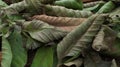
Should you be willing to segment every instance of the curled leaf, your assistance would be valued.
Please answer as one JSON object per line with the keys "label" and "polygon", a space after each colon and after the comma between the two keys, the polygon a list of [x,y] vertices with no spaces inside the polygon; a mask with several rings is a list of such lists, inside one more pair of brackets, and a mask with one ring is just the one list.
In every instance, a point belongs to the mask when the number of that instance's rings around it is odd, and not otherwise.
{"label": "curled leaf", "polygon": [[96,36],[93,42],[92,47],[94,49],[97,51],[100,51],[102,49],[103,50],[108,48],[105,44],[104,46],[103,40],[104,42],[105,33],[104,32],[104,28],[102,27]]}
{"label": "curled leaf", "polygon": [[76,28],[78,27],[76,26],[63,26],[59,27],[55,27],[63,31],[70,32]]}
{"label": "curled leaf", "polygon": [[44,9],[46,14],[48,15],[55,16],[69,17],[85,18],[86,18],[92,15],[92,12],[90,11],[82,11],[78,10],[68,9],[64,7],[58,6],[44,5],[44,8],[42,9]]}
{"label": "curled leaf", "polygon": [[80,24],[87,19],[85,18],[75,18],[61,17],[56,17],[44,15],[36,15],[31,18],[35,19],[40,20],[52,25],[57,26],[76,26]]}
{"label": "curled leaf", "polygon": [[84,4],[84,8],[94,7],[96,5],[100,3],[106,3],[103,1],[96,1],[94,2],[89,2]]}
{"label": "curled leaf", "polygon": [[110,48],[110,46],[111,48],[116,38],[116,33],[110,28],[106,26],[104,26],[98,33],[94,41],[93,42],[93,46],[92,44],[93,49],[97,50],[95,51],[105,50],[109,50]]}
{"label": "curled leaf", "polygon": [[25,1],[23,1],[16,3],[12,4],[9,6],[3,8],[3,12],[8,15],[15,14],[17,14],[23,10],[26,9],[27,5]]}
{"label": "curled leaf", "polygon": [[[87,19],[89,19],[83,22],[83,23],[76,28],[77,28],[72,31],[59,43],[57,47],[57,55],[58,55],[58,58],[60,63],[64,57],[65,58],[67,54],[68,55],[69,52],[71,52],[69,55],[70,56],[78,55],[79,50],[76,50],[79,49],[79,46],[76,46],[75,48],[78,48],[74,50],[72,53],[70,50],[73,48],[74,48],[73,46],[76,44],[77,41],[82,37],[81,44],[83,40],[83,43],[84,43],[84,40],[86,45],[86,42],[87,42],[87,44],[90,42],[91,42],[92,39],[91,39],[91,37],[93,38],[93,36],[88,35],[88,32],[90,32],[91,31],[92,32],[92,31],[95,31],[95,32],[98,31],[99,25],[101,25],[104,21],[105,18],[104,18],[105,16],[102,15],[98,15],[96,14],[96,15],[94,15]],[[90,26],[91,28],[98,27],[97,29],[92,29],[91,30],[89,29]],[[86,35],[84,35],[85,33],[87,34],[87,36]],[[92,35],[94,34],[95,35],[96,33],[94,33]],[[97,23],[97,22],[100,22],[100,23]],[[89,31],[86,33],[86,31]],[[89,39],[86,39],[86,38],[89,38]],[[76,51],[78,51],[77,54]],[[90,36],[90,38],[88,36]],[[91,24],[94,24],[94,25]],[[94,25],[96,25],[94,26]],[[85,38],[85,40],[84,39]],[[91,25],[92,25],[92,26]],[[86,36],[86,37],[85,36]],[[89,39],[90,39],[90,40]],[[87,41],[86,40],[87,40]],[[75,52],[74,51],[75,51]]]}
{"label": "curled leaf", "polygon": [[90,45],[88,44],[91,44],[94,38],[101,27],[102,24],[104,23],[105,17],[104,15],[98,15],[93,22],[89,27],[84,34],[85,35],[82,35],[75,45],[74,45],[68,53],[65,58],[70,57],[73,59],[79,56],[83,50],[84,49],[88,48]]}
{"label": "curled leaf", "polygon": [[92,12],[95,13],[102,7],[105,3],[100,2],[100,3],[94,6],[89,8],[85,8],[84,10],[87,10]]}
{"label": "curled leaf", "polygon": [[83,6],[83,4],[81,0],[58,0],[57,2],[56,0],[54,4],[59,6],[63,6],[67,8],[79,10],[82,10]]}

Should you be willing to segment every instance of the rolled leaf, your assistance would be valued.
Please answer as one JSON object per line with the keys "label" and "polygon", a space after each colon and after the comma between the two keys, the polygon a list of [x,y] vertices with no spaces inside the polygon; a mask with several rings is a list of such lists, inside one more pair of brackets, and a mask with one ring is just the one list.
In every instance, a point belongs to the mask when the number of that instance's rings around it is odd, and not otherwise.
{"label": "rolled leaf", "polygon": [[55,27],[63,31],[70,32],[76,28],[78,26],[63,26],[59,27]]}
{"label": "rolled leaf", "polygon": [[8,38],[8,41],[11,47],[12,52],[13,56],[12,60],[11,67],[24,67],[27,62],[27,53],[25,49],[23,48],[23,44],[22,37],[20,33],[20,31],[16,30],[14,30]]}
{"label": "rolled leaf", "polygon": [[41,0],[25,0],[26,4],[28,5],[27,10],[28,11],[31,13],[34,13],[32,14],[37,13],[37,14],[40,13],[41,15],[42,11],[41,7],[42,3],[41,5]]}
{"label": "rolled leaf", "polygon": [[36,15],[31,18],[35,19],[40,20],[48,23],[49,24],[56,26],[76,26],[80,24],[87,19],[85,18],[75,18],[61,17],[56,17],[44,15]]}
{"label": "rolled leaf", "polygon": [[102,5],[104,6],[100,8],[102,9],[98,9],[100,10],[96,13],[108,13],[112,11],[116,6],[115,5],[112,1],[107,2],[105,5]]}
{"label": "rolled leaf", "polygon": [[58,40],[64,37],[67,33],[68,32],[62,31],[61,31],[52,26],[49,25],[41,21],[35,20],[31,21],[25,22],[24,21],[23,26],[24,29],[23,30],[29,33],[32,38],[40,42],[45,43],[53,42],[54,40]]}
{"label": "rolled leaf", "polygon": [[22,1],[17,3],[11,4],[11,5],[4,8],[3,9],[4,13],[6,13],[8,15],[13,14],[17,14],[23,10],[26,9],[27,5],[25,1]]}
{"label": "rolled leaf", "polygon": [[108,49],[108,46],[104,44],[104,39],[105,35],[104,31],[104,27],[103,26],[96,36],[93,42],[92,47],[94,49],[97,51]]}
{"label": "rolled leaf", "polygon": [[95,13],[106,3],[102,3],[102,2],[92,7],[86,8],[84,10],[90,11],[94,13]]}
{"label": "rolled leaf", "polygon": [[59,6],[63,6],[67,8],[78,10],[82,10],[83,9],[83,5],[82,0],[58,0],[57,2],[56,0],[54,4]]}
{"label": "rolled leaf", "polygon": [[76,10],[68,9],[64,7],[60,6],[54,6],[48,5],[44,5],[44,10],[47,15],[56,16],[69,17],[73,17],[82,18],[86,18],[92,15],[92,12],[88,11],[84,11]]}
{"label": "rolled leaf", "polygon": [[[87,18],[89,19],[85,21],[75,29],[68,34],[58,45],[57,48],[57,53],[60,64],[62,60],[66,55],[67,55],[72,48],[81,37],[83,38],[83,36],[86,32],[87,35],[86,31],[88,30],[89,33],[89,27],[95,28],[93,27],[95,26],[91,26],[92,24],[96,25],[95,27],[97,27],[99,24],[101,24],[103,23],[104,19],[105,19],[103,15],[96,15],[98,14],[94,15],[89,18]],[[73,52],[70,54],[74,55],[72,54],[77,55],[73,53],[75,52]],[[86,43],[91,42],[91,38],[90,41],[89,41]],[[98,25],[97,24],[97,22],[99,22],[101,23],[98,23]],[[94,32],[94,29],[90,30],[92,31],[93,30]],[[86,39],[88,40],[90,39]],[[84,43],[84,40],[83,41]]]}
{"label": "rolled leaf", "polygon": [[31,67],[53,67],[53,57],[54,53],[53,55],[54,51],[52,47],[40,47],[37,51],[33,61]]}
{"label": "rolled leaf", "polygon": [[103,27],[98,33],[96,37],[93,42],[93,46],[92,44],[93,49],[98,50],[96,51],[104,50],[105,52],[105,50],[109,51],[111,46],[112,45],[113,45],[116,38],[116,32],[112,30],[112,29],[107,26],[103,26]]}
{"label": "rolled leaf", "polygon": [[2,59],[1,66],[4,67],[11,67],[12,57],[12,53],[10,45],[8,41],[5,37],[2,37]]}
{"label": "rolled leaf", "polygon": [[94,7],[96,5],[100,3],[106,3],[103,1],[96,1],[94,2],[89,2],[84,4],[84,8]]}

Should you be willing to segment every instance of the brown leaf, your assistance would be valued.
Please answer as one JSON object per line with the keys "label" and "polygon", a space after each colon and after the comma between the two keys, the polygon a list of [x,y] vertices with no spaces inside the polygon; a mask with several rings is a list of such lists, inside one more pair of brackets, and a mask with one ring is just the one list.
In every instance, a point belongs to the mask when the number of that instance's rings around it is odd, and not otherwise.
{"label": "brown leaf", "polygon": [[44,15],[36,15],[31,18],[35,19],[40,20],[52,25],[57,26],[76,26],[80,24],[87,19],[85,18],[75,18],[61,17],[56,17]]}
{"label": "brown leaf", "polygon": [[110,50],[110,49],[112,46],[116,38],[116,34],[112,29],[107,26],[103,26],[99,32],[98,33],[96,37],[93,42],[92,48],[96,50],[96,51],[105,50]]}
{"label": "brown leaf", "polygon": [[78,26],[62,26],[58,27],[55,27],[63,31],[70,32],[76,28]]}

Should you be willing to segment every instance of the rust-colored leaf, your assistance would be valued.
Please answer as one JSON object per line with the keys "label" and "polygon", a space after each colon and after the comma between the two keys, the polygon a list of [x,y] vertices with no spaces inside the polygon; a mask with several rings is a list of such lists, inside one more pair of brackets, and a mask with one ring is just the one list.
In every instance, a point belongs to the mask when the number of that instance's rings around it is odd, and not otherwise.
{"label": "rust-colored leaf", "polygon": [[76,26],[80,24],[87,19],[85,18],[75,18],[61,17],[56,17],[44,15],[36,15],[31,18],[35,19],[40,20],[52,25],[57,26]]}

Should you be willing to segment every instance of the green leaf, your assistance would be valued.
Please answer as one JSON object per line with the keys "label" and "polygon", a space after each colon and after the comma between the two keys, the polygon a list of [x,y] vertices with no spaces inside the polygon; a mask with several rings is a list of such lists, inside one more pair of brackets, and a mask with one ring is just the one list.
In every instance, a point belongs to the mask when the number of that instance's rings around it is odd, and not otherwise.
{"label": "green leaf", "polygon": [[40,47],[37,51],[33,61],[31,67],[53,67],[53,58],[54,52],[53,48],[48,46],[49,47]]}
{"label": "green leaf", "polygon": [[82,10],[83,9],[83,5],[82,0],[77,1],[79,0],[58,0],[60,1],[56,1],[55,4],[56,5],[63,6],[67,8],[75,9],[78,10]]}
{"label": "green leaf", "polygon": [[32,38],[40,42],[45,43],[53,42],[54,40],[58,40],[64,37],[67,33],[67,32],[62,31],[58,30],[52,26],[48,25],[48,24],[41,21],[35,20],[34,20],[30,22],[24,22],[23,24],[24,30],[25,30],[29,33]]}
{"label": "green leaf", "polygon": [[0,10],[2,7],[6,7],[7,5],[4,1],[0,0]]}
{"label": "green leaf", "polygon": [[1,66],[4,67],[11,67],[12,55],[12,53],[10,45],[8,41],[5,37],[2,37],[2,59]]}
{"label": "green leaf", "polygon": [[[68,34],[58,45],[57,47],[57,51],[58,55],[57,53],[60,64],[61,63],[63,58],[66,58],[64,57],[69,56],[71,59],[71,55],[72,57],[75,56],[75,57],[79,55],[77,54],[80,54],[81,47],[80,49],[82,43],[82,46],[84,46],[90,43],[98,30],[99,30],[100,26],[104,21],[105,17],[104,15],[100,15],[96,14],[88,18],[88,20],[87,20],[80,25],[75,29]],[[80,44],[76,45],[75,45],[78,41],[80,38]]]}
{"label": "green leaf", "polygon": [[112,1],[107,2],[104,6],[103,4],[103,8],[102,6],[97,13],[108,13],[112,11],[116,6],[115,5]]}
{"label": "green leaf", "polygon": [[27,61],[27,53],[25,49],[23,48],[23,44],[22,37],[20,33],[20,31],[16,30],[14,30],[8,38],[8,40],[10,44],[12,51],[13,57],[11,65],[11,67],[24,67]]}

